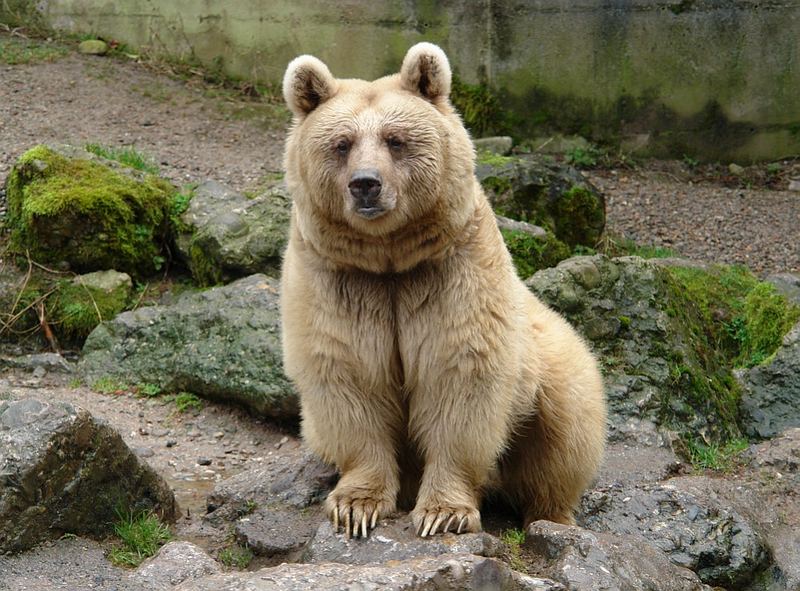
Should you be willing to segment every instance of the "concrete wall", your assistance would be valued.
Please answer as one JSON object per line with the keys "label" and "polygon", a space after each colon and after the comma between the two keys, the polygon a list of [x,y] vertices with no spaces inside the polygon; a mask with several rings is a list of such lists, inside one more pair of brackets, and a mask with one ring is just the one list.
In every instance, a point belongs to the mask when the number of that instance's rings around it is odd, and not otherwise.
{"label": "concrete wall", "polygon": [[706,159],[767,159],[800,154],[800,1],[686,0],[348,0],[40,0],[33,3],[53,27],[70,32],[91,32],[136,46],[185,58],[192,56],[235,75],[265,81],[279,82],[287,61],[303,52],[323,58],[336,76],[377,77],[396,70],[407,48],[416,41],[429,40],[442,45],[464,81],[488,81],[514,115],[514,130],[518,135],[537,136],[560,130],[658,155],[689,155]]}

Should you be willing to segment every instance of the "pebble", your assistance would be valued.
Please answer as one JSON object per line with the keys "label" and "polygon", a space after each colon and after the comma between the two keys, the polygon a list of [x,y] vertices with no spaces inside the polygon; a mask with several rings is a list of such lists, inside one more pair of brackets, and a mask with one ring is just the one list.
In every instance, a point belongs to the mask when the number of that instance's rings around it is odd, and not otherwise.
{"label": "pebble", "polygon": [[275,449],[279,449],[290,440],[285,435],[279,442],[274,445]]}
{"label": "pebble", "polygon": [[202,466],[206,466],[211,465],[212,461],[210,458],[202,457],[201,457],[197,459],[197,464]]}
{"label": "pebble", "polygon": [[168,448],[175,447],[173,446],[177,445],[177,441],[171,439],[166,442],[165,446]]}

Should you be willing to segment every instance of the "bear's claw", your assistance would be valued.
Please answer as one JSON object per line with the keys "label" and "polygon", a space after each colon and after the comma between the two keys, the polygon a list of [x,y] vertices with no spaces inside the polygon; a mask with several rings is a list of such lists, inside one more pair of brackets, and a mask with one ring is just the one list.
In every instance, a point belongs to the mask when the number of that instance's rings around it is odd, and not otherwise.
{"label": "bear's claw", "polygon": [[361,537],[366,539],[369,531],[376,528],[378,519],[381,514],[380,504],[373,502],[366,502],[362,500],[351,502],[341,500],[330,509],[330,517],[334,530],[337,534],[341,527],[348,539]]}
{"label": "bear's claw", "polygon": [[[480,531],[480,519],[475,510],[451,509],[442,507],[441,509],[423,513],[423,517],[419,518],[417,530],[418,535],[424,538],[439,533],[443,534],[449,532],[453,527],[454,533],[459,534],[463,532],[476,531]],[[473,513],[477,515],[470,515]]]}

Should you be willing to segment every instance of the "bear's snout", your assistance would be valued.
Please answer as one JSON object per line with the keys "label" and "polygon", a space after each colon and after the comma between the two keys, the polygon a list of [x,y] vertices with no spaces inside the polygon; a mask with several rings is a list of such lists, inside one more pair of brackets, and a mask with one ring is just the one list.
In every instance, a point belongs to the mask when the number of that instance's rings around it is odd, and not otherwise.
{"label": "bear's snout", "polygon": [[379,200],[382,188],[382,181],[379,171],[375,169],[363,169],[355,172],[352,176],[348,186],[350,193],[354,200],[354,209],[356,213],[365,218],[370,219],[377,217],[385,212],[386,208],[381,204]]}

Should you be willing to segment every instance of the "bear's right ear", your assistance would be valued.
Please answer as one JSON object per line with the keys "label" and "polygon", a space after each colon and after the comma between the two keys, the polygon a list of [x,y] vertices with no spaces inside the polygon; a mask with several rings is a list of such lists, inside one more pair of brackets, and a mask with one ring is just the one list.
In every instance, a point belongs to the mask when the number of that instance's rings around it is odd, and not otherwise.
{"label": "bear's right ear", "polygon": [[301,119],[335,94],[338,85],[326,65],[318,59],[309,55],[302,55],[290,62],[283,79],[283,92],[285,101],[293,113]]}

